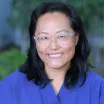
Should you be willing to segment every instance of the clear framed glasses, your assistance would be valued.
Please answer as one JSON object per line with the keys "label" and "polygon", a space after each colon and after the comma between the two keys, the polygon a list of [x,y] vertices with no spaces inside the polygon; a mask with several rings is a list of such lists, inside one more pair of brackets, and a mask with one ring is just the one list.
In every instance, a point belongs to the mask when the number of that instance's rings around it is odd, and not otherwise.
{"label": "clear framed glasses", "polygon": [[[72,38],[75,34],[75,32],[71,32],[71,33],[63,31],[64,32],[60,32],[56,33],[56,34],[55,38],[58,44],[61,45],[67,45],[72,39]],[[52,39],[53,37],[47,34],[41,33],[43,34],[37,35],[39,36],[34,36],[35,41],[39,43],[41,46],[45,46],[49,45],[52,41]]]}

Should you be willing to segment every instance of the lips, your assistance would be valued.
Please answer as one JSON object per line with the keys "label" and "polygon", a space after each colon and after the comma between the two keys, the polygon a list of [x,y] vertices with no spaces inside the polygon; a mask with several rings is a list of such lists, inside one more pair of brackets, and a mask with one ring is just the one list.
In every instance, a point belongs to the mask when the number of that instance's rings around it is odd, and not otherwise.
{"label": "lips", "polygon": [[57,58],[62,56],[64,54],[62,53],[53,53],[55,54],[51,53],[47,55],[49,55],[49,57],[53,58]]}

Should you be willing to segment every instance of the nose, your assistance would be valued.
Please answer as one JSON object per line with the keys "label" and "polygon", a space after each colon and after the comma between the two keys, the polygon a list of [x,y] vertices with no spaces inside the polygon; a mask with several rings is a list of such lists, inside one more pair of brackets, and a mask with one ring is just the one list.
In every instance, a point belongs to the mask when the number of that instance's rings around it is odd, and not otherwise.
{"label": "nose", "polygon": [[49,48],[53,49],[51,50],[55,50],[59,49],[60,46],[59,45],[56,38],[52,38],[50,43]]}

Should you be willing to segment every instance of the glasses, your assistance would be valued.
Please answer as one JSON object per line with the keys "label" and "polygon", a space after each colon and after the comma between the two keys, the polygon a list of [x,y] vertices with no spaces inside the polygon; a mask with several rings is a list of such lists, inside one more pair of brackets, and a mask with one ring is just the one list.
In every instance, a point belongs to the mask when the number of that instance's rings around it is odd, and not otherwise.
{"label": "glasses", "polygon": [[[72,39],[72,38],[75,34],[75,32],[70,32],[72,33],[66,32],[60,32],[56,33],[56,34],[55,38],[58,44],[63,45],[67,45]],[[49,35],[45,33],[43,33],[37,36],[34,36],[34,39],[42,46],[48,46],[52,41],[52,36]]]}

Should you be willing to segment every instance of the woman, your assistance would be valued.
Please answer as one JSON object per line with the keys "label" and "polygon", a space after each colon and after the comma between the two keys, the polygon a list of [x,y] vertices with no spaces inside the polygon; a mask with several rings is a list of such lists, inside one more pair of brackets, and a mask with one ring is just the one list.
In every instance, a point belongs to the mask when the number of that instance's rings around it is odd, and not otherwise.
{"label": "woman", "polygon": [[58,2],[46,2],[42,3],[33,11],[29,28],[30,38],[30,46],[28,54],[28,57],[25,64],[24,65],[20,67],[20,70],[13,73],[3,80],[0,85],[0,104],[104,104],[104,82],[103,78],[102,78],[96,74],[88,70],[89,66],[88,62],[88,58],[90,51],[88,42],[84,31],[82,22],[76,11],[71,5]]}

